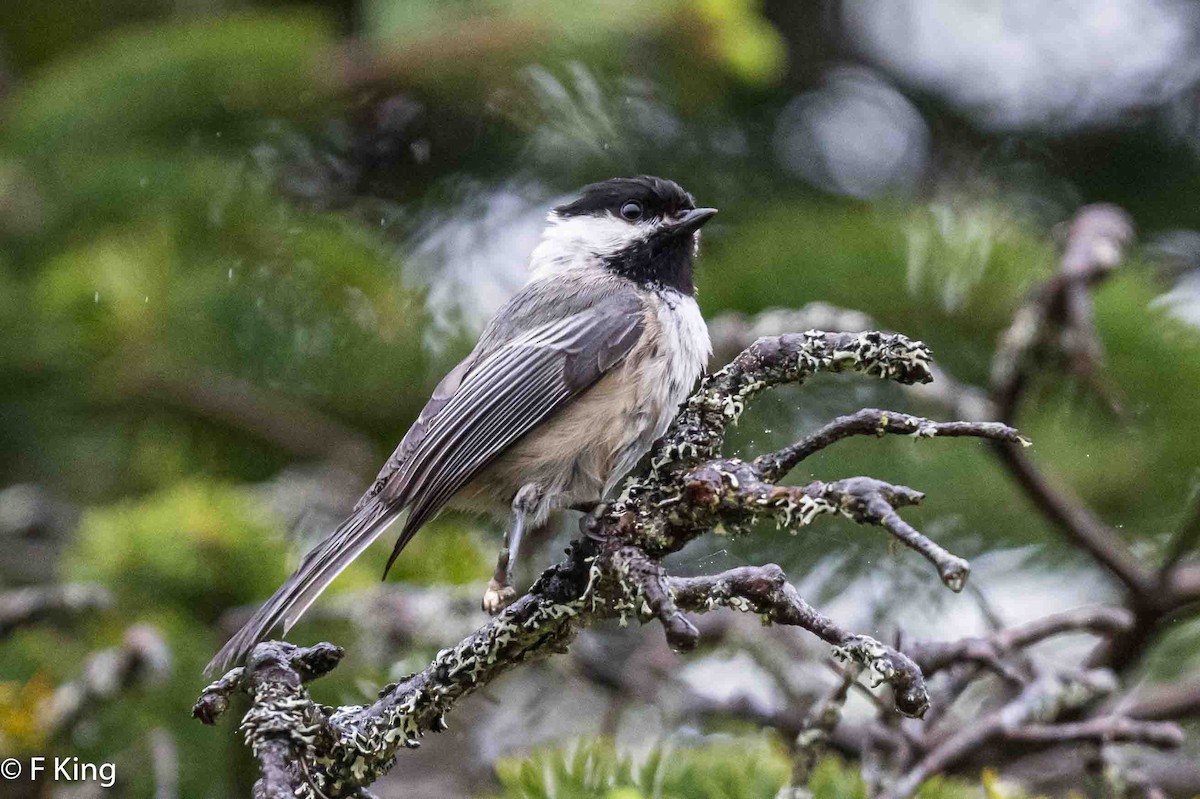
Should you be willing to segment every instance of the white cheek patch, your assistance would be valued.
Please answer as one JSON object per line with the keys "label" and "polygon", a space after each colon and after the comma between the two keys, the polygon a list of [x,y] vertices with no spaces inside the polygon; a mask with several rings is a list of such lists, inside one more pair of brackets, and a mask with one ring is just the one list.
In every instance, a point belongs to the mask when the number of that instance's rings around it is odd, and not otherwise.
{"label": "white cheek patch", "polygon": [[548,224],[541,241],[531,255],[530,268],[534,278],[541,278],[566,269],[594,267],[605,257],[614,254],[643,240],[652,232],[653,226],[645,224],[632,224],[613,215],[561,217],[552,212],[547,219]]}

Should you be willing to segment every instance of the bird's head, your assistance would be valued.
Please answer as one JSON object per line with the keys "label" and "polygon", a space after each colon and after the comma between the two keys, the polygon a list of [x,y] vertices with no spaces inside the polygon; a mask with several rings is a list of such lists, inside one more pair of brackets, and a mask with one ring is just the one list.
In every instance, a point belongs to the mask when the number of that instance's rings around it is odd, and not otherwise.
{"label": "bird's head", "polygon": [[533,254],[534,269],[551,271],[574,267],[599,267],[648,287],[674,289],[689,295],[693,293],[692,264],[698,250],[701,227],[718,212],[712,208],[696,208],[693,196],[671,180],[648,176],[611,179],[584,187],[577,198],[556,208],[551,212],[542,242]]}

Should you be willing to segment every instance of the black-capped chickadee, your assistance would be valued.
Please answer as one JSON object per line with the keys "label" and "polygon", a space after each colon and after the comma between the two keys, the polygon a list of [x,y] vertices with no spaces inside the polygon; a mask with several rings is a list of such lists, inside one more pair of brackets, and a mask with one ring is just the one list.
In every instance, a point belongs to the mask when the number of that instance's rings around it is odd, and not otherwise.
{"label": "black-capped chickadee", "polygon": [[532,253],[530,281],[490,321],[473,351],[446,376],[349,518],[303,558],[298,569],[209,663],[210,672],[239,662],[282,621],[286,632],[333,579],[395,521],[407,514],[388,563],[388,569],[418,529],[446,506],[513,518],[482,604],[495,614],[513,599],[512,568],[524,529],[541,524],[552,510],[566,508],[589,509],[601,503],[662,434],[706,365],[711,342],[694,296],[693,263],[699,249],[699,230],[717,211],[696,207],[692,196],[671,180],[643,176],[612,179],[585,187],[578,198],[551,211],[542,240]]}

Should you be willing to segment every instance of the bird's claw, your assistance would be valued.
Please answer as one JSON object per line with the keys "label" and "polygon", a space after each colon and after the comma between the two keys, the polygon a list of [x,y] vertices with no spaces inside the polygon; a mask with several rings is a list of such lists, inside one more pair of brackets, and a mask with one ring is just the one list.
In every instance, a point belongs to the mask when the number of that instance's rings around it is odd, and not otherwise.
{"label": "bird's claw", "polygon": [[492,578],[489,583],[482,600],[482,610],[491,615],[497,615],[516,600],[516,590],[510,585],[504,584]]}

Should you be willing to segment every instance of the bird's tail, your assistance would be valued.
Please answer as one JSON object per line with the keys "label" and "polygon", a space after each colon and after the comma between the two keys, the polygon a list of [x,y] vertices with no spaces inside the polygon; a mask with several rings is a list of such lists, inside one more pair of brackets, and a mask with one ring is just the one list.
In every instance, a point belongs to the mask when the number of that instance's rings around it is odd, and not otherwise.
{"label": "bird's tail", "polygon": [[356,558],[395,521],[401,510],[394,505],[371,501],[356,511],[323,541],[307,553],[294,573],[236,634],[227,642],[205,668],[206,675],[222,672],[243,661],[255,645],[265,639],[281,621],[286,633],[338,574]]}

